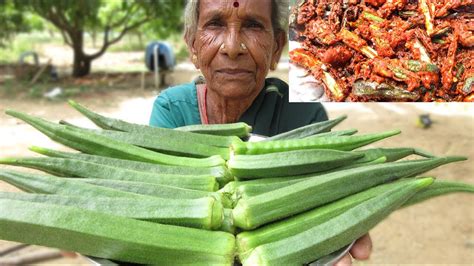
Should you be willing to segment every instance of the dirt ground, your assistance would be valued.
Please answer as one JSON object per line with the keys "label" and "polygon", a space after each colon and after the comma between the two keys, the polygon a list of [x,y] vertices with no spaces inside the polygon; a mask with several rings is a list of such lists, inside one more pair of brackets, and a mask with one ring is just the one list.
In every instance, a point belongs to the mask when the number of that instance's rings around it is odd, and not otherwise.
{"label": "dirt ground", "polygon": [[[474,265],[474,195],[455,194],[434,199],[421,204],[397,211],[371,231],[374,244],[374,249],[370,260],[356,263],[360,265],[391,265],[400,264],[423,265]],[[441,167],[425,174],[435,176],[441,179],[462,181],[474,184],[474,106],[469,104],[357,104],[335,104],[325,104],[330,118],[346,113],[350,117],[335,129],[343,129],[356,128],[361,133],[375,132],[392,129],[402,129],[402,134],[383,141],[373,146],[396,147],[417,147],[431,152],[437,155],[463,155],[469,157],[470,161],[458,163]],[[64,149],[27,125],[4,114],[5,109],[11,108],[34,114],[55,121],[62,119],[84,126],[92,125],[64,102],[52,102],[45,100],[11,100],[0,99],[0,157],[11,156],[29,156],[34,154],[28,150],[28,146],[33,145]],[[153,92],[140,90],[102,92],[98,95],[84,96],[76,100],[104,114],[139,123],[147,123],[153,100],[155,96]],[[76,265],[89,263],[82,257],[78,257],[47,261],[44,265],[59,264]],[[416,123],[418,115],[429,113],[434,123],[429,129],[421,129]],[[17,191],[11,186],[0,182],[0,191]],[[0,241],[0,250],[13,244],[5,241]],[[36,250],[49,250],[41,248],[32,248]]]}

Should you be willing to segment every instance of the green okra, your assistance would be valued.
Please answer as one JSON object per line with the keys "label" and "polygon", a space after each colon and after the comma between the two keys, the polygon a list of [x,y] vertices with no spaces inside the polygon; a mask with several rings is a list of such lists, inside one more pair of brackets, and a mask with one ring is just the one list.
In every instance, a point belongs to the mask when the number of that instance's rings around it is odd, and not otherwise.
{"label": "green okra", "polygon": [[[332,172],[338,171],[371,165],[385,163],[387,158],[381,157],[369,162],[352,164],[323,172],[297,176],[288,177],[272,178],[238,181],[234,181],[227,184],[220,192],[229,194],[235,203],[242,198],[247,198],[255,196],[300,182],[310,178],[323,175]],[[257,181],[265,181],[263,182],[255,182]]]}
{"label": "green okra", "polygon": [[69,103],[72,107],[81,113],[101,128],[120,131],[142,133],[151,134],[159,139],[173,139],[176,141],[180,141],[187,142],[191,141],[208,145],[222,147],[227,147],[232,143],[240,141],[240,138],[233,136],[221,136],[195,133],[176,130],[172,129],[152,127],[150,126],[131,123],[119,119],[109,118],[94,112],[75,102],[70,99]]}
{"label": "green okra", "polygon": [[31,125],[52,139],[60,143],[83,152],[92,154],[112,157],[117,158],[164,164],[188,166],[193,167],[208,167],[222,165],[226,162],[220,156],[216,156],[205,158],[192,158],[173,156],[152,151],[129,144],[117,141],[116,140],[73,127],[55,124],[40,118],[11,110],[6,110],[7,114],[22,120]]}
{"label": "green okra", "polygon": [[221,201],[224,207],[229,207],[233,204],[229,198],[218,192],[211,192],[199,190],[195,190],[163,185],[141,182],[127,181],[107,179],[87,178],[67,178],[70,179],[86,183],[95,185],[138,194],[170,199],[194,199],[208,197],[213,197]]}
{"label": "green okra", "polygon": [[66,206],[62,206],[2,199],[0,203],[0,239],[11,241],[57,248],[80,253],[85,255],[133,263],[160,265],[182,265],[186,264],[201,265],[231,265],[234,260],[235,237],[228,233],[154,223],[127,218]]}
{"label": "green okra", "polygon": [[195,143],[191,141],[184,142],[183,140],[178,140],[171,138],[165,140],[158,138],[154,135],[142,132],[139,133],[135,132],[128,132],[98,129],[100,130],[82,128],[71,124],[61,120],[60,124],[66,125],[78,130],[79,132],[86,131],[122,142],[155,151],[167,154],[178,156],[201,158],[210,157],[215,155],[219,155],[226,160],[229,156],[229,152],[228,148],[212,146],[199,143]]}
{"label": "green okra", "polygon": [[439,69],[437,65],[431,63],[423,62],[415,60],[408,60],[406,63],[408,70],[412,71],[413,72],[421,72],[419,71],[428,72],[439,73],[440,70]]}
{"label": "green okra", "polygon": [[395,162],[372,165],[334,172],[308,179],[282,188],[258,195],[254,197],[240,199],[233,210],[234,223],[238,227],[246,230],[255,228],[261,225],[293,215],[313,208],[386,182],[402,178],[414,176],[448,163],[465,160],[465,157],[447,157],[443,158],[435,158]]}
{"label": "green okra", "polygon": [[256,155],[234,155],[227,163],[228,167],[232,175],[240,179],[249,179],[269,177],[279,177],[306,174],[325,171],[346,165],[364,156],[363,154],[324,149],[306,149],[304,150],[295,150]]}
{"label": "green okra", "polygon": [[358,150],[353,152],[357,153],[361,153],[365,156],[355,161],[355,163],[363,163],[371,161],[381,157],[386,157],[387,162],[391,162],[399,160],[406,157],[410,155],[417,155],[428,158],[432,158],[436,156],[419,149],[411,148],[372,148],[374,149]]}
{"label": "green okra", "polygon": [[102,165],[89,162],[65,158],[39,157],[27,157],[23,158],[4,158],[0,159],[0,164],[4,164],[18,166],[27,167],[47,172],[55,175],[64,176],[88,178],[96,178],[118,180],[142,182],[172,186],[191,189],[207,191],[215,191],[218,187],[215,177],[207,175],[199,176],[164,174],[149,173]]}
{"label": "green okra", "polygon": [[462,92],[467,95],[471,93],[473,91],[474,85],[474,76],[470,76],[472,77],[467,78],[462,88]]}
{"label": "green okra", "polygon": [[404,203],[403,207],[407,207],[427,200],[432,198],[452,193],[474,193],[474,185],[466,183],[456,181],[452,181],[436,179],[433,184],[426,189],[418,193],[411,198],[406,202]]}
{"label": "green okra", "polygon": [[303,139],[277,140],[275,141],[236,143],[232,144],[231,147],[235,155],[245,155],[273,153],[277,152],[286,151],[308,149],[328,149],[345,151],[349,151],[372,143],[401,133],[399,130],[393,130],[380,133],[362,135],[352,136],[327,137]]}
{"label": "green okra", "polygon": [[165,224],[170,224],[204,229],[208,230],[220,228],[223,221],[223,205],[213,197],[208,197],[196,199],[167,199],[150,197],[132,198],[121,198],[78,196],[20,193],[4,192],[0,192],[0,199],[6,199],[66,206],[89,210],[112,215]]}
{"label": "green okra", "polygon": [[370,100],[378,100],[401,101],[416,101],[421,97],[419,93],[415,91],[411,92],[401,87],[386,83],[381,83],[359,80],[358,80],[352,84],[352,94],[358,97]]}
{"label": "green okra", "polygon": [[31,145],[30,150],[43,155],[51,157],[66,158],[84,161],[120,168],[124,168],[137,171],[154,173],[165,174],[190,175],[208,175],[215,176],[217,180],[221,185],[233,180],[233,177],[224,165],[209,167],[194,167],[170,165],[166,165],[128,160],[88,154],[83,153],[59,151]]}
{"label": "green okra", "polygon": [[262,141],[264,142],[269,141],[289,139],[296,139],[303,138],[320,133],[327,132],[329,131],[338,124],[348,117],[344,115],[335,119],[319,122],[314,123],[306,126],[300,127],[296,129],[273,136]]}
{"label": "green okra", "polygon": [[310,138],[329,137],[349,136],[356,134],[359,131],[356,129],[348,129],[350,130],[333,131],[315,134],[307,137],[303,137],[306,139]]}
{"label": "green okra", "polygon": [[247,124],[243,122],[236,122],[238,123],[220,124],[194,125],[182,126],[174,129],[176,130],[197,133],[213,135],[224,136],[236,136],[240,138],[248,138],[253,128]]}
{"label": "green okra", "polygon": [[395,188],[402,188],[414,180],[410,178],[373,187],[322,206],[277,222],[266,225],[251,231],[245,231],[238,234],[236,238],[238,253],[243,255],[248,253],[255,248],[261,245],[281,240],[303,232],[309,229],[325,222],[335,217],[361,203],[374,197],[382,194]]}
{"label": "green okra", "polygon": [[422,179],[416,179],[404,186],[395,188],[368,200],[362,202],[337,216],[300,233],[277,241],[261,245],[248,252],[248,254],[240,254],[243,265],[299,265],[316,260],[337,250],[347,245],[365,234],[376,225],[401,206],[407,200],[418,192],[432,184],[433,178],[424,178]]}
{"label": "green okra", "polygon": [[131,198],[138,197],[142,198],[146,196],[137,194],[94,185],[74,180],[69,180],[55,176],[32,173],[27,173],[9,170],[0,170],[0,180],[8,183],[24,191],[28,192],[50,194],[84,196],[95,197],[99,195],[102,197],[106,197],[121,198],[119,197]]}

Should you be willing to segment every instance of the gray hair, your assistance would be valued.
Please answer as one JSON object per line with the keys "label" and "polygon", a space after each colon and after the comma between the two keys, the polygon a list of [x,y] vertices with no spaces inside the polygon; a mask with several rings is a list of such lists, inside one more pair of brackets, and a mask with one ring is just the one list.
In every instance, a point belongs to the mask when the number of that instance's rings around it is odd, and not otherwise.
{"label": "gray hair", "polygon": [[[284,32],[286,36],[288,30],[289,10],[289,0],[271,0],[272,6],[272,15],[271,13],[272,26],[275,33]],[[185,38],[187,41],[195,39],[199,15],[199,0],[188,0],[185,9],[185,23],[184,28],[185,34]]]}

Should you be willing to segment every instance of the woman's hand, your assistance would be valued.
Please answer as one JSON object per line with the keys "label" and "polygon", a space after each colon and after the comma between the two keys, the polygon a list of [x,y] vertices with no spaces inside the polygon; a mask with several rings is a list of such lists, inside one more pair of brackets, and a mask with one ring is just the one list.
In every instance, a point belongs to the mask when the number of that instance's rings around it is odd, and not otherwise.
{"label": "woman's hand", "polygon": [[355,242],[353,246],[350,250],[350,254],[347,254],[334,264],[334,266],[345,266],[352,265],[352,257],[359,260],[365,260],[369,258],[372,250],[372,242],[369,234],[366,234],[360,238]]}

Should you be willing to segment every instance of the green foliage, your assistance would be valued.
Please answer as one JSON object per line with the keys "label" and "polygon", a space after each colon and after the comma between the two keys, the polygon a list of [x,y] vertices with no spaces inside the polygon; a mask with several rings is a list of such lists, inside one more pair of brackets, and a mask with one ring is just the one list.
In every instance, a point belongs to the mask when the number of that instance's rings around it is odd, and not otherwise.
{"label": "green foliage", "polygon": [[21,12],[15,8],[12,1],[8,0],[0,0],[0,46],[4,46],[6,41],[7,41],[17,32],[25,30],[24,18]]}
{"label": "green foliage", "polygon": [[[79,0],[75,1],[65,0],[0,0],[0,5],[8,3],[9,10],[14,10],[20,14],[34,14],[53,24],[61,33],[66,43],[74,49],[74,66],[73,75],[79,77],[89,74],[91,62],[104,54],[110,46],[120,41],[129,32],[152,32],[154,36],[162,38],[181,30],[182,26],[182,15],[184,7],[184,0],[165,1],[161,0]],[[85,33],[90,33],[102,41],[97,52],[90,54],[86,53],[84,47]],[[43,27],[34,16],[29,18],[29,22],[37,29]]]}

